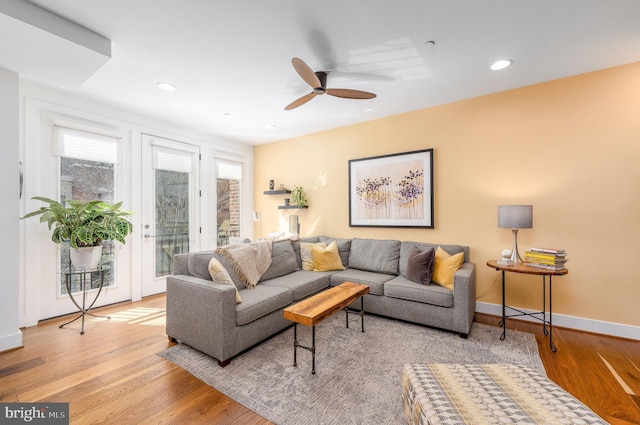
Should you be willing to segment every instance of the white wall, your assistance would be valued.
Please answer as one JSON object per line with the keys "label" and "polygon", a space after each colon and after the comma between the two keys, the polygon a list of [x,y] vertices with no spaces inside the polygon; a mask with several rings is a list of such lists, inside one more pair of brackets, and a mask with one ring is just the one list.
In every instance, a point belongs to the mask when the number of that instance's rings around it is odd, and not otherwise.
{"label": "white wall", "polygon": [[4,201],[3,211],[0,215],[0,233],[3,238],[3,242],[0,246],[0,268],[2,275],[0,283],[0,351],[22,346],[22,335],[19,329],[18,305],[19,299],[18,283],[19,237],[19,204],[17,200],[19,196],[19,78],[17,74],[0,69],[0,144],[2,151],[0,158],[0,199]]}
{"label": "white wall", "polygon": [[[212,249],[215,245],[215,212],[212,208],[215,201],[215,187],[211,190],[208,183],[214,179],[213,157],[221,153],[237,158],[242,158],[248,171],[243,189],[249,204],[244,207],[241,225],[249,235],[253,233],[251,214],[253,207],[253,150],[251,146],[195,131],[128,111],[90,99],[78,97],[72,93],[26,82],[20,82],[20,104],[24,123],[21,134],[22,154],[27,171],[25,181],[26,192],[20,204],[20,214],[40,207],[31,197],[41,195],[42,188],[32,179],[42,158],[29,153],[37,143],[41,128],[42,117],[53,114],[101,123],[121,130],[128,135],[129,145],[123,148],[123,155],[130,155],[131,170],[125,171],[130,189],[130,199],[125,200],[126,208],[138,212],[142,210],[141,147],[143,133],[199,146],[202,156],[200,178],[201,199],[199,212],[202,231],[198,249]],[[38,269],[28,253],[31,247],[37,246],[36,233],[31,229],[40,224],[35,220],[21,222],[22,240],[20,278],[20,303],[19,320],[20,326],[31,326],[36,324],[38,319],[38,296],[31,270]],[[130,272],[128,277],[132,286],[131,299],[136,300],[141,298],[142,262],[142,222],[141,213],[131,217],[134,228],[134,233],[127,244],[131,251]]]}

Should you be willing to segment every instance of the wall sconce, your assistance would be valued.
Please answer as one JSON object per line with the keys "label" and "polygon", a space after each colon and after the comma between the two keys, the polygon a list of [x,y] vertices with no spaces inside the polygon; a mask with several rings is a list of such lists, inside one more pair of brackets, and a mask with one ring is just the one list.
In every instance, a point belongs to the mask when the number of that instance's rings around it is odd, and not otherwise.
{"label": "wall sconce", "polygon": [[532,228],[532,205],[500,205],[498,208],[498,227],[512,229],[513,235],[513,246],[510,261],[517,263],[522,263],[523,261],[518,252],[517,239],[517,235],[518,229],[525,229]]}
{"label": "wall sconce", "polygon": [[253,220],[255,221],[259,221],[259,239],[262,239],[262,228],[261,213],[256,211],[254,211],[253,214]]}

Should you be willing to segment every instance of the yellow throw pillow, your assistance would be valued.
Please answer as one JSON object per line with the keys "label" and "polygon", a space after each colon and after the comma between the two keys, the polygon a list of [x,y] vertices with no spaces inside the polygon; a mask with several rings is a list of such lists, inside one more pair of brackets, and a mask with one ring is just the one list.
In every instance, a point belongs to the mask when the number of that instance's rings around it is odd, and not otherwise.
{"label": "yellow throw pillow", "polygon": [[315,246],[326,248],[326,242],[321,242],[315,243],[302,242],[300,245],[300,252],[302,263],[302,270],[313,271],[315,267],[314,264],[314,260],[312,252],[312,247]]}
{"label": "yellow throw pillow", "polygon": [[316,245],[312,246],[312,253],[314,261],[314,267],[313,271],[323,271],[346,270],[341,260],[336,241],[332,242],[325,248]]}
{"label": "yellow throw pillow", "polygon": [[453,255],[448,254],[442,247],[438,247],[435,254],[435,263],[434,272],[432,278],[432,282],[452,290],[453,288],[453,281],[455,273],[460,269],[464,260],[464,254],[463,252]]}
{"label": "yellow throw pillow", "polygon": [[208,265],[208,269],[213,281],[217,283],[226,285],[230,285],[234,287],[236,291],[236,304],[241,303],[241,297],[238,290],[230,276],[227,271],[221,263],[214,257],[212,257]]}

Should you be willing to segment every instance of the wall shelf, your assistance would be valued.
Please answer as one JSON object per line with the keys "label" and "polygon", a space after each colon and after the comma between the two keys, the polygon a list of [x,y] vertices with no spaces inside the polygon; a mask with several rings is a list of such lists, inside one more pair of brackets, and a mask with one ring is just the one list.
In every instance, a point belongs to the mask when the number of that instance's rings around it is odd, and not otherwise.
{"label": "wall shelf", "polygon": [[276,190],[268,190],[263,192],[263,194],[268,195],[273,195],[290,194],[291,192],[290,190],[284,189],[280,189]]}
{"label": "wall shelf", "polygon": [[306,209],[309,207],[307,206],[303,207],[292,205],[286,206],[288,205],[283,205],[285,206],[278,206],[279,209]]}

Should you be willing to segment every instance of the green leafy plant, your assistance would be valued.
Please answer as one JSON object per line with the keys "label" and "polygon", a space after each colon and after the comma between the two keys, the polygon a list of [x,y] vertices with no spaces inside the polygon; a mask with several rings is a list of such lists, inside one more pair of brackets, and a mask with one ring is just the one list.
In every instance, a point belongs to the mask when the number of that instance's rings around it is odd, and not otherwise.
{"label": "green leafy plant", "polygon": [[308,201],[304,192],[303,188],[300,186],[294,186],[294,188],[291,192],[291,202],[299,207],[307,207],[308,205]]}
{"label": "green leafy plant", "polygon": [[53,226],[52,241],[59,244],[65,241],[69,241],[72,248],[95,246],[101,245],[103,240],[114,240],[124,244],[126,236],[132,232],[133,228],[132,224],[124,217],[133,214],[133,212],[119,210],[123,202],[112,204],[99,200],[84,201],[68,200],[68,208],[56,201],[43,197],[34,197],[33,200],[39,200],[48,204],[35,211],[26,214],[22,219],[40,215],[40,222],[46,222],[50,231]]}

